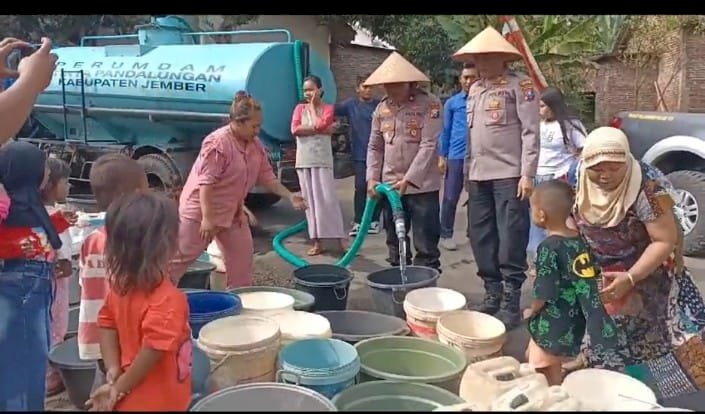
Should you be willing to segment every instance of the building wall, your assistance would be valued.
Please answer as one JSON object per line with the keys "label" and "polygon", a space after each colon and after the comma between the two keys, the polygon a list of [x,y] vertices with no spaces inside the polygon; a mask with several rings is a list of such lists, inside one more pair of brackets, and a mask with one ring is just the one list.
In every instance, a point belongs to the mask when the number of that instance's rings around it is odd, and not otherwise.
{"label": "building wall", "polygon": [[[367,75],[373,71],[387,58],[391,51],[385,49],[350,44],[344,45],[331,46],[331,68],[334,74],[336,82],[338,100],[342,100],[356,95],[357,77]],[[379,95],[382,92],[378,90],[375,92]]]}
{"label": "building wall", "polygon": [[705,36],[692,34],[684,34],[683,49],[685,49],[686,69],[683,78],[683,111],[688,112],[705,113]]}
{"label": "building wall", "polygon": [[648,68],[635,68],[615,58],[610,57],[602,60],[594,81],[596,108],[596,122],[597,126],[607,125],[614,115],[620,111],[633,110],[654,110],[656,101],[656,92],[653,82],[657,79],[658,71],[656,66]]}
{"label": "building wall", "polygon": [[[686,49],[683,44],[683,32],[679,30],[670,35],[664,40],[666,51],[661,55],[658,67],[658,82],[665,106],[659,105],[659,110],[680,111],[683,106],[683,82],[685,78],[685,73],[684,69],[686,61],[684,60]],[[658,104],[658,97],[656,102]]]}

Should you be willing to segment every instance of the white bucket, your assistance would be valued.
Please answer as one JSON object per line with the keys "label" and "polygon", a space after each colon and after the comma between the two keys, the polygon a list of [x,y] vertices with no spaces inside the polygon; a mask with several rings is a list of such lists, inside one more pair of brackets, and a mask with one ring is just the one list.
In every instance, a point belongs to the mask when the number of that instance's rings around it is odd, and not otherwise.
{"label": "white bucket", "polygon": [[428,287],[413,290],[406,295],[403,305],[407,318],[407,322],[413,334],[417,336],[424,337],[428,339],[437,339],[436,324],[439,318],[445,313],[465,308],[467,301],[464,295],[456,291],[449,289],[437,287]]}
{"label": "white bucket", "polygon": [[242,304],[242,315],[249,315],[269,317],[290,311],[293,311],[295,300],[292,296],[284,293],[269,291],[255,291],[253,292],[247,292],[238,294]]}
{"label": "white bucket", "polygon": [[209,260],[212,264],[216,266],[216,271],[221,273],[225,273],[226,271],[224,263],[224,258],[220,250],[217,245],[217,243],[214,239],[209,245],[206,252],[207,252],[209,256]]}
{"label": "white bucket", "polygon": [[462,311],[449,312],[441,316],[437,323],[437,331],[439,341],[465,353],[469,363],[475,362],[501,355],[502,348],[506,340],[506,327],[500,320],[490,315],[474,311],[460,310]]}
{"label": "white bucket", "polygon": [[291,311],[272,316],[272,317],[279,325],[281,333],[281,345],[282,347],[296,340],[311,338],[331,338],[332,334],[331,325],[327,318],[318,314],[301,311]]}
{"label": "white bucket", "polygon": [[211,361],[211,372],[210,376],[211,392],[227,387],[245,383],[260,382],[271,382],[275,381],[276,363],[281,337],[279,326],[275,321],[267,318],[254,316],[239,315],[218,319],[208,323],[201,329],[197,343]]}
{"label": "white bucket", "polygon": [[563,389],[571,396],[579,401],[585,410],[596,411],[620,411],[634,405],[634,400],[657,405],[657,400],[655,394],[648,386],[634,378],[618,372],[594,368],[588,368],[575,371],[566,376],[562,384]]}

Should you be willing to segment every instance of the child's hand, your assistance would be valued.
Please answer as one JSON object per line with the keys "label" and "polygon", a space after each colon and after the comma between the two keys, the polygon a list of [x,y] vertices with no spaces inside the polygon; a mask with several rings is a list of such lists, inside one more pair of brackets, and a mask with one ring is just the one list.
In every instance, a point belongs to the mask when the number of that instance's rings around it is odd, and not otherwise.
{"label": "child's hand", "polygon": [[60,279],[64,278],[69,277],[73,274],[73,269],[70,261],[66,259],[61,259],[56,262],[55,267],[54,274],[56,279]]}
{"label": "child's hand", "polygon": [[528,308],[523,311],[523,319],[528,319],[532,317],[533,316],[533,312],[531,308]]}
{"label": "child's hand", "polygon": [[251,227],[257,227],[259,224],[258,220],[254,214],[250,210],[243,206],[243,210],[245,215],[246,215],[248,222]]}
{"label": "child's hand", "polygon": [[20,247],[22,252],[25,256],[27,258],[31,258],[36,256],[37,252],[35,249],[34,244],[31,238],[24,238],[20,243]]}
{"label": "child's hand", "polygon": [[76,213],[72,211],[62,211],[61,213],[64,218],[71,226],[75,225],[78,219],[77,213]]}
{"label": "child's hand", "polygon": [[113,411],[114,407],[118,400],[118,394],[116,388],[111,384],[104,384],[95,390],[91,395],[89,400],[85,404],[89,407],[89,411]]}

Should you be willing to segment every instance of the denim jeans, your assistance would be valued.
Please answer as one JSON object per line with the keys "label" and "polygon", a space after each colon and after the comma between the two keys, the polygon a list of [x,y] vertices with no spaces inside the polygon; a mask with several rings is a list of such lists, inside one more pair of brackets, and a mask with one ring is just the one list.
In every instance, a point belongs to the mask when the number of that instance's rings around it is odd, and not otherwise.
{"label": "denim jeans", "polygon": [[447,169],[444,181],[444,188],[441,212],[441,238],[446,239],[452,238],[454,229],[456,210],[463,188],[464,179],[463,170],[464,159],[449,159],[447,162]]}
{"label": "denim jeans", "polygon": [[[533,263],[535,259],[536,251],[539,244],[548,236],[545,230],[541,228],[536,226],[531,219],[531,214],[529,211],[531,223],[529,235],[529,242],[527,246],[527,259]],[[541,183],[547,181],[554,179],[554,175],[537,175],[534,179],[534,187]]]}
{"label": "denim jeans", "polygon": [[45,389],[45,381],[50,340],[50,310],[52,298],[52,264],[47,262],[24,260],[10,260],[0,264],[0,411],[44,411]]}

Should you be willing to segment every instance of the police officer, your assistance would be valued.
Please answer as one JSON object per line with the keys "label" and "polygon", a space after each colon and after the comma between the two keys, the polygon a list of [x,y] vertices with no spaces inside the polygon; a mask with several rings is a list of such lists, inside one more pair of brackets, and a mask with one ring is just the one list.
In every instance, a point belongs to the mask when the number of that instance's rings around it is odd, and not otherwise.
{"label": "police officer", "polygon": [[[439,193],[441,182],[441,175],[438,167],[437,140],[442,127],[441,104],[438,98],[416,87],[417,82],[430,82],[426,76],[398,53],[394,52],[365,80],[365,86],[382,85],[387,93],[373,113],[371,132],[367,155],[367,171],[368,193],[374,196],[374,187],[381,181],[390,184],[401,193],[406,221],[407,236],[406,241],[409,247],[409,230],[413,231],[413,240],[416,253],[412,264],[440,269],[440,252],[438,246],[440,235],[439,204]],[[393,225],[385,226],[389,256],[388,261],[393,266],[398,266],[400,261],[398,239]],[[384,209],[384,219],[386,223],[394,223],[392,213],[387,203]],[[411,252],[408,248],[406,260],[407,264],[411,264]]]}
{"label": "police officer", "polygon": [[467,103],[467,122],[472,140],[468,142],[465,164],[466,184],[469,194],[468,213],[469,235],[473,252],[485,289],[484,302],[478,310],[498,316],[509,329],[519,323],[521,288],[526,278],[526,249],[528,242],[530,219],[528,202],[537,165],[538,151],[539,103],[533,83],[526,75],[507,70],[507,63],[521,58],[521,54],[494,29],[487,27],[453,55],[455,59],[474,62],[481,78],[470,87]]}

